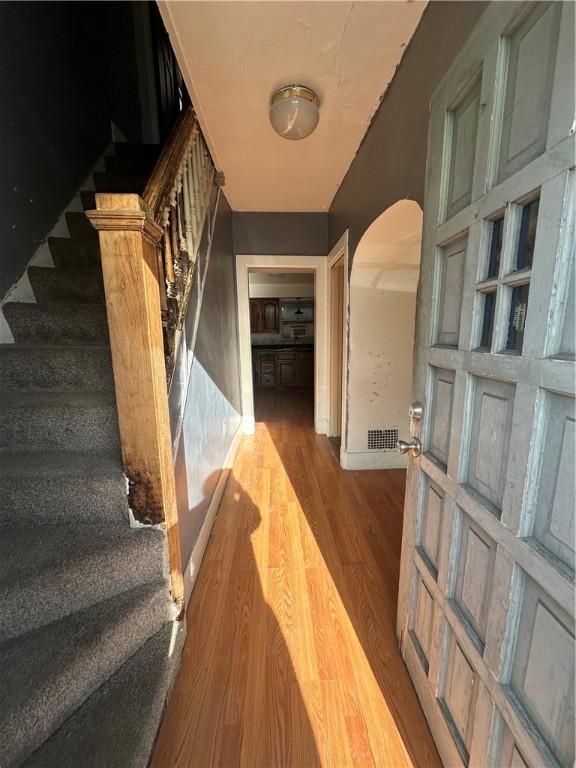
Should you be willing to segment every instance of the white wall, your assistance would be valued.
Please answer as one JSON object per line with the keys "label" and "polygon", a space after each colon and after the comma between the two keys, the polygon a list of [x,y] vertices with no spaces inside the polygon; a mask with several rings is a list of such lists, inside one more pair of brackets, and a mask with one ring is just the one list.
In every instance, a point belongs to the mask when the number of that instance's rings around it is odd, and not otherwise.
{"label": "white wall", "polygon": [[282,282],[266,285],[254,284],[250,282],[250,296],[253,298],[276,298],[305,298],[314,297],[314,284],[307,283],[303,284],[288,282]]}
{"label": "white wall", "polygon": [[249,272],[249,293],[251,298],[303,298],[314,297],[315,288],[314,283],[314,273],[290,273],[279,276],[262,272]]}
{"label": "white wall", "polygon": [[412,365],[415,322],[416,292],[386,291],[378,288],[351,285],[350,296],[351,307],[348,393],[348,424],[345,463],[348,469],[399,467],[405,466],[406,459],[395,451],[367,451],[367,430],[372,429],[399,427],[400,437],[406,438],[409,429],[408,408],[411,402],[412,384]]}

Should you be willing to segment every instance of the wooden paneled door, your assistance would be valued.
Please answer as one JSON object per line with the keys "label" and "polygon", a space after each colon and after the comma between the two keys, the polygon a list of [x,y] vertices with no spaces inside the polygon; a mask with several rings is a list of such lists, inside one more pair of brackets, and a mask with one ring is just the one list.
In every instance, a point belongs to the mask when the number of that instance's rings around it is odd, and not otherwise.
{"label": "wooden paneled door", "polygon": [[491,3],[431,101],[421,277],[415,355],[415,399],[423,404],[423,419],[412,419],[412,436],[421,438],[422,454],[409,460],[397,633],[405,659],[445,765],[572,768],[574,761],[574,425],[575,340],[574,317],[574,3]]}

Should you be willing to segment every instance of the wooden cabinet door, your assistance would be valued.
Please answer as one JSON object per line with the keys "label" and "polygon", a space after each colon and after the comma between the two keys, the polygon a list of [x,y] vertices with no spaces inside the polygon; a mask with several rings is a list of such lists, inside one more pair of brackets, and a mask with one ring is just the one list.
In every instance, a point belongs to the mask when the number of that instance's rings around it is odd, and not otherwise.
{"label": "wooden cabinet door", "polygon": [[261,299],[261,332],[266,333],[277,333],[279,330],[279,303],[278,299]]}
{"label": "wooden cabinet door", "polygon": [[252,333],[257,333],[261,331],[261,299],[250,299],[250,328]]}
{"label": "wooden cabinet door", "polygon": [[313,387],[314,383],[314,352],[310,351],[302,351],[298,353],[298,386],[305,387]]}
{"label": "wooden cabinet door", "polygon": [[290,359],[282,359],[280,356],[277,362],[277,385],[281,387],[292,387],[296,385],[296,362],[294,358]]}
{"label": "wooden cabinet door", "polygon": [[403,533],[398,622],[402,652],[445,766],[572,767],[574,763],[574,534],[575,390],[574,277],[574,35],[574,3],[491,3],[431,100],[421,268],[416,332],[413,398],[423,405],[423,416],[412,418],[412,437],[421,440],[422,454],[409,458]]}

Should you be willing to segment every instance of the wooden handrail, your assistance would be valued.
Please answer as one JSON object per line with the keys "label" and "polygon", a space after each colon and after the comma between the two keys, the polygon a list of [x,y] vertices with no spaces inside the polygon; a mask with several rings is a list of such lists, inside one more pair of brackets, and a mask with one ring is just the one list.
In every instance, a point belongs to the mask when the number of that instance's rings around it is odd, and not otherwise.
{"label": "wooden handrail", "polygon": [[143,199],[151,211],[155,220],[159,222],[169,200],[184,159],[189,148],[197,122],[192,106],[187,106],[179,115],[162,150],[159,158],[142,194]]}
{"label": "wooden handrail", "polygon": [[191,107],[187,107],[179,117],[141,197],[136,194],[96,193],[96,209],[86,213],[99,235],[124,471],[129,483],[129,504],[136,521],[147,524],[165,523],[173,599],[182,607],[184,598],[181,554],[168,402],[168,387],[186,311],[198,252],[214,182],[214,166]]}

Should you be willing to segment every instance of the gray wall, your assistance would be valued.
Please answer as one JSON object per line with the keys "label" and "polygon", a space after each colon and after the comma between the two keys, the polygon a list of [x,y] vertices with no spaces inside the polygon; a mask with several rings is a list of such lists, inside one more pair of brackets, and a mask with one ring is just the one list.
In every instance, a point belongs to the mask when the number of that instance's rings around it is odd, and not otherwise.
{"label": "gray wall", "polygon": [[196,357],[233,408],[239,413],[241,406],[236,289],[235,258],[232,236],[232,212],[223,191],[220,195],[213,241],[205,286],[195,351]]}
{"label": "gray wall", "polygon": [[234,212],[233,217],[234,247],[236,254],[247,255],[251,254],[264,255],[328,255],[328,213],[286,213]]}
{"label": "gray wall", "polygon": [[139,139],[141,122],[131,3],[47,3],[1,2],[0,7],[0,145],[2,149],[0,164],[0,297],[22,273],[33,254],[88,174],[110,140],[110,120],[114,121],[129,139]]}
{"label": "gray wall", "polygon": [[183,421],[175,458],[176,488],[183,561],[188,561],[205,517],[232,441],[241,423],[240,408],[239,352],[236,305],[235,262],[232,235],[232,212],[222,192],[217,210],[214,236],[207,273],[193,363],[187,387]]}
{"label": "gray wall", "polygon": [[349,245],[351,257],[368,226],[385,210],[400,199],[411,199],[423,205],[429,103],[431,96],[459,50],[489,4],[482,2],[441,2],[436,0],[429,4],[405,55],[355,158],[334,199],[329,214],[329,242],[332,247],[346,229],[350,228]]}

